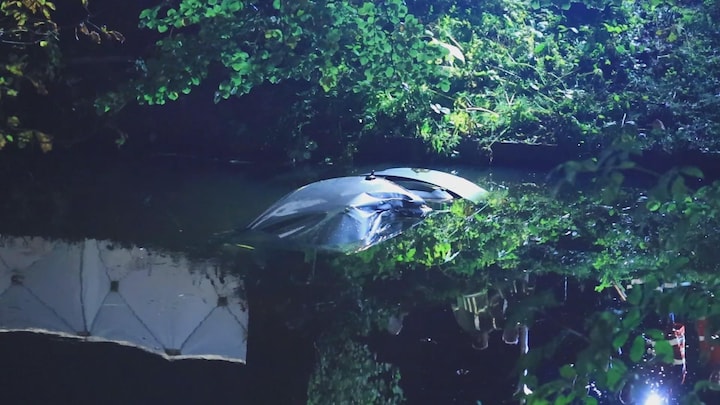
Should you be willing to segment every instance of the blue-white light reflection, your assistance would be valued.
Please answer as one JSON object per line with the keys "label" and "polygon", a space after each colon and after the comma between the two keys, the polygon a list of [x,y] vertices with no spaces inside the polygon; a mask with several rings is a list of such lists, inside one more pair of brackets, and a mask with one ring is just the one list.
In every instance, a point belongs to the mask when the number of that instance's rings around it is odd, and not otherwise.
{"label": "blue-white light reflection", "polygon": [[644,401],[643,405],[663,405],[667,404],[666,398],[657,392],[653,390],[647,396]]}

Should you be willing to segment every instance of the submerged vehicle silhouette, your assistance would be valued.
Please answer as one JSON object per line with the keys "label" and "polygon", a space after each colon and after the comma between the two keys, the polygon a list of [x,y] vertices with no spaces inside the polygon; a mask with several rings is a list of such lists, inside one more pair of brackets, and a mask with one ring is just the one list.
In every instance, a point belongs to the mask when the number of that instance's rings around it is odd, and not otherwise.
{"label": "submerged vehicle silhouette", "polygon": [[327,179],[305,185],[281,198],[247,226],[244,236],[249,237],[247,245],[262,244],[267,246],[301,250],[309,249],[347,253],[359,252],[393,237],[418,224],[433,211],[431,204],[463,198],[477,204],[483,201],[487,191],[466,179],[449,173],[427,169],[393,168],[360,176],[352,176]]}

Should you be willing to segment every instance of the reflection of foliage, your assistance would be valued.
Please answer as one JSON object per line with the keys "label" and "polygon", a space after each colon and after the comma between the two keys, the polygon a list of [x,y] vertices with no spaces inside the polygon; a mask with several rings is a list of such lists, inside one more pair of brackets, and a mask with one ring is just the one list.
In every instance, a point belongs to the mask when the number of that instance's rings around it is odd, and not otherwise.
{"label": "reflection of foliage", "polygon": [[[627,303],[621,311],[600,311],[592,314],[585,326],[584,347],[573,361],[559,369],[559,379],[541,385],[531,398],[530,403],[544,404],[553,397],[557,403],[567,403],[587,397],[587,387],[591,384],[599,390],[615,394],[626,384],[631,384],[638,369],[672,363],[672,352],[661,330],[646,327],[646,320],[667,318],[670,313],[690,326],[698,319],[716,317],[720,312],[720,307],[709,292],[717,291],[717,253],[709,247],[718,245],[716,238],[720,208],[716,197],[720,189],[720,181],[694,189],[687,185],[686,180],[702,178],[702,173],[691,167],[676,169],[657,177],[657,185],[647,194],[622,187],[624,171],[638,169],[624,151],[611,151],[605,153],[603,158],[565,165],[571,176],[591,172],[597,181],[610,185],[611,193],[603,192],[596,201],[611,215],[609,223],[596,222],[595,246],[601,249],[584,253],[591,259],[591,279],[600,280],[598,290],[612,286],[622,291],[631,278],[644,280],[643,286],[634,288],[627,297]],[[570,338],[564,336],[526,359],[531,370],[542,363],[541,356],[551,358]],[[654,340],[657,358],[646,365],[643,356],[646,338]],[[660,292],[656,287],[680,282],[693,283],[693,288],[678,288]],[[698,383],[685,400],[697,401],[697,393],[708,386],[706,381]],[[528,384],[538,386],[531,372]],[[571,274],[574,266],[570,264],[567,268]]]}
{"label": "reflection of foliage", "polygon": [[[527,324],[532,331],[536,319],[557,325],[557,333],[543,344],[532,344],[517,367],[521,381],[534,391],[525,397],[529,404],[597,403],[587,389],[613,398],[653,368],[669,367],[673,353],[666,336],[669,314],[690,329],[697,319],[708,319],[713,331],[720,326],[720,305],[712,294],[719,289],[717,239],[720,222],[720,182],[700,184],[702,173],[694,167],[681,167],[658,175],[632,162],[635,150],[622,144],[586,161],[570,162],[557,170],[560,187],[546,187],[537,184],[495,185],[480,207],[461,201],[439,209],[423,223],[397,238],[352,256],[309,256],[313,268],[302,274],[297,267],[285,266],[294,277],[300,276],[303,292],[302,306],[289,299],[285,305],[293,311],[289,318],[321,327],[316,344],[319,360],[307,394],[317,403],[339,401],[346,395],[389,401],[399,400],[398,375],[386,365],[379,364],[362,343],[364,337],[385,326],[389,317],[431,305],[450,305],[460,297],[498,291],[508,303],[501,316],[491,315],[505,325],[494,325],[492,329]],[[559,275],[583,286],[595,285],[599,293],[588,292],[596,299],[615,293],[623,301],[607,300],[602,304],[568,308],[557,298],[558,288],[546,283]],[[674,395],[691,401],[701,397],[709,382],[701,381],[693,387],[678,388]],[[647,190],[627,185],[626,179],[640,174],[654,185]],[[578,321],[551,318],[566,310]],[[654,356],[646,355],[648,342],[653,341]],[[513,289],[530,279],[529,289]],[[371,386],[360,388],[356,381],[371,381]],[[469,332],[477,334],[470,322]],[[670,288],[685,282],[691,285]]]}
{"label": "reflection of foliage", "polygon": [[562,240],[573,240],[582,237],[578,229],[588,227],[581,222],[575,223],[588,202],[582,199],[574,203],[568,203],[554,198],[533,183],[508,190],[503,188],[491,192],[484,206],[479,209],[463,201],[456,201],[447,212],[432,216],[397,242],[361,253],[383,263],[380,268],[391,277],[397,267],[408,263],[413,267],[438,268],[447,273],[469,276],[476,275],[479,271],[490,268],[509,273],[515,269],[538,270],[543,268],[542,258],[555,256]]}
{"label": "reflection of foliage", "polygon": [[[262,280],[262,293],[270,302],[271,311],[293,329],[299,329],[303,335],[313,339],[316,355],[314,367],[307,390],[309,404],[373,404],[378,403],[389,404],[402,403],[403,392],[399,385],[400,376],[398,370],[393,366],[378,360],[365,343],[367,337],[385,323],[391,311],[386,299],[368,292],[372,285],[360,276],[351,277],[332,266],[333,257],[319,254],[306,254],[303,264],[302,253],[293,252],[287,255],[275,254],[267,258],[267,267],[260,268],[247,265],[238,268],[251,268],[250,279]],[[235,259],[244,260],[242,254]]]}
{"label": "reflection of foliage", "polygon": [[398,372],[390,364],[377,362],[374,356],[365,345],[350,340],[334,345],[322,344],[319,356],[319,361],[310,380],[308,388],[308,404],[348,404],[352,403],[365,404],[398,404],[402,402],[403,396],[402,390],[398,384],[400,377]]}
{"label": "reflection of foliage", "polygon": [[[525,382],[535,390],[530,403],[570,403],[586,396],[589,383],[601,391],[616,394],[633,376],[638,365],[647,361],[638,354],[645,337],[656,341],[657,364],[667,363],[670,351],[662,337],[664,325],[653,324],[651,320],[667,318],[670,313],[690,326],[696,320],[702,318],[716,319],[720,314],[720,307],[710,293],[720,287],[716,274],[718,267],[717,236],[720,223],[720,181],[694,188],[689,181],[697,181],[703,174],[695,168],[684,167],[659,175],[640,168],[631,159],[627,149],[607,149],[599,158],[566,164],[559,172],[566,181],[590,181],[585,187],[563,187],[553,190],[531,185],[519,185],[491,192],[484,206],[476,207],[457,201],[447,211],[437,214],[395,241],[375,247],[358,255],[362,264],[343,263],[344,272],[355,276],[370,271],[364,280],[393,280],[406,286],[406,297],[411,304],[439,302],[445,294],[462,294],[494,288],[502,289],[514,280],[520,280],[528,274],[536,278],[550,273],[579,279],[580,283],[595,282],[598,292],[612,287],[621,291],[635,279],[643,279],[645,284],[630,291],[625,304],[616,311],[588,308],[588,322],[571,333],[560,333],[554,341],[542,348],[534,348],[524,362],[530,372]],[[557,380],[540,382],[533,372],[544,364],[543,358],[553,358],[567,344],[583,347],[571,363],[562,367]],[[557,303],[540,288],[528,302],[528,308],[511,309],[510,318],[526,321],[534,318],[532,311],[546,311]],[[656,185],[648,191],[626,186],[625,180],[632,172],[653,177]],[[693,282],[693,288],[677,288],[661,293],[655,289],[659,284]],[[450,282],[436,283],[417,274],[439,274]],[[628,355],[617,355],[620,348]],[[445,295],[446,304],[454,301]]]}
{"label": "reflection of foliage", "polygon": [[[658,328],[645,326],[648,319],[664,318],[671,312],[679,318],[693,321],[711,314],[720,315],[720,306],[707,291],[717,290],[717,280],[703,284],[703,289],[683,288],[660,292],[654,283],[647,283],[640,287],[635,287],[628,296],[628,303],[622,311],[598,311],[587,318],[583,347],[570,363],[561,366],[557,372],[557,379],[539,384],[537,378],[531,374],[525,381],[537,389],[528,399],[528,404],[573,403],[580,401],[584,403],[597,403],[596,399],[588,396],[588,386],[604,395],[617,396],[620,391],[648,377],[645,369],[664,367],[672,380],[664,382],[670,386],[679,386],[682,379],[682,371],[673,371],[673,350],[666,338],[665,331]],[[535,348],[523,363],[532,370],[563,352],[563,348],[574,344],[578,337],[567,334],[562,334],[549,345]],[[700,403],[698,394],[709,386],[707,381],[700,381],[693,387],[686,387],[684,397],[677,392],[673,394],[672,403],[679,403],[682,396],[684,403]],[[646,352],[648,339],[654,341],[653,356],[648,359]],[[700,366],[692,363],[689,368]]]}

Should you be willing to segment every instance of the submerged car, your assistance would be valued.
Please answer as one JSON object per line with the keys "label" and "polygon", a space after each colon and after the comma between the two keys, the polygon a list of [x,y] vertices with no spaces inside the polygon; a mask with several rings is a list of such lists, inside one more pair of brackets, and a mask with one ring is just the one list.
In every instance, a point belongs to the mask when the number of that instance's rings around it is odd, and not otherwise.
{"label": "submerged car", "polygon": [[246,236],[252,235],[252,241],[288,249],[329,251],[347,253],[359,252],[393,237],[418,224],[433,211],[430,204],[448,202],[458,198],[466,199],[476,204],[482,202],[488,191],[468,180],[449,173],[429,169],[393,168],[360,176],[332,178],[308,184],[284,196],[248,225]]}

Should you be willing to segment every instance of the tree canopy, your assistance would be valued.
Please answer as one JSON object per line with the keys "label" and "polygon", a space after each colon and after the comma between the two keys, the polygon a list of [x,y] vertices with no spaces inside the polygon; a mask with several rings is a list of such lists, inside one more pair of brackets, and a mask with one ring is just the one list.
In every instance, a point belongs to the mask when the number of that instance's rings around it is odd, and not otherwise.
{"label": "tree canopy", "polygon": [[[125,46],[126,68],[107,70],[115,84],[84,82],[77,85],[101,87],[91,96],[84,91],[76,97],[93,103],[100,114],[120,114],[128,103],[159,105],[190,97],[197,86],[214,88],[212,102],[219,103],[230,98],[272,97],[257,90],[269,86],[291,89],[295,94],[292,106],[279,113],[281,119],[265,125],[285,146],[290,160],[350,157],[360,138],[418,137],[435,152],[453,154],[461,142],[471,142],[489,151],[496,145],[508,143],[569,146],[590,152],[624,135],[645,150],[717,152],[717,56],[718,34],[711,28],[719,13],[716,2],[661,0],[648,2],[594,1],[446,1],[434,2],[395,0],[378,3],[358,0],[276,1],[258,4],[242,0],[185,0],[161,3],[139,11],[137,27],[116,21],[101,12],[96,13],[115,29],[90,21],[91,12],[76,14],[69,25],[60,26],[54,21],[55,5],[47,1],[4,2],[2,45],[8,49],[3,66],[3,102],[9,112],[21,89],[21,83],[29,81],[38,93],[73,72],[66,55],[77,55],[80,36],[97,43],[124,41],[125,34],[144,39]],[[3,143],[17,139],[18,146],[34,136],[47,149],[50,144],[46,132],[21,130],[17,115],[5,113]],[[108,6],[101,1],[79,3],[87,10],[102,10]],[[86,52],[102,62],[96,51]]]}

